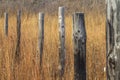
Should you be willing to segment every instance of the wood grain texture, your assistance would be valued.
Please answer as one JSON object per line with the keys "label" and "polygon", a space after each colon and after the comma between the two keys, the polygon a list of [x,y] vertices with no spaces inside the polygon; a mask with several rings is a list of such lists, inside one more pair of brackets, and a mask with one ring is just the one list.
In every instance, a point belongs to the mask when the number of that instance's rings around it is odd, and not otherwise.
{"label": "wood grain texture", "polygon": [[60,42],[59,47],[59,61],[60,65],[59,66],[60,74],[61,78],[64,74],[65,60],[65,29],[64,16],[64,7],[59,7],[59,13],[58,11],[59,19],[59,42],[60,40],[59,44]]}
{"label": "wood grain texture", "polygon": [[86,80],[86,35],[85,24],[84,17],[84,13],[75,13],[73,16],[73,35],[74,49],[74,80]]}
{"label": "wood grain texture", "polygon": [[107,32],[106,37],[106,41],[107,39],[106,44],[107,42],[106,46],[107,44],[106,48],[107,46],[107,52],[106,50],[107,54],[106,56],[107,58],[107,80],[120,80],[120,0],[107,0],[107,21],[106,34]]}
{"label": "wood grain texture", "polygon": [[39,13],[39,39],[38,37],[39,41],[39,46],[40,58],[40,68],[42,65],[42,61],[43,53],[44,41],[44,13]]}

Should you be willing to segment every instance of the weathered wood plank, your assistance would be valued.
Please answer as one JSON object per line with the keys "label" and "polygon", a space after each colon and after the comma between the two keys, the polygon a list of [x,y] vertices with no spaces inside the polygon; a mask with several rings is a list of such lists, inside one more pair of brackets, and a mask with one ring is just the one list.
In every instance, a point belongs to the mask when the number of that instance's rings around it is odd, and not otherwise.
{"label": "weathered wood plank", "polygon": [[107,19],[106,34],[107,32],[106,39],[107,37],[106,41],[107,39],[106,43],[107,47],[106,45],[107,49],[106,48],[107,52],[106,50],[107,54],[106,52],[107,56],[106,54],[107,61],[107,65],[106,63],[107,67],[107,80],[120,80],[120,0],[107,0]]}
{"label": "weathered wood plank", "polygon": [[42,64],[42,57],[43,53],[44,41],[44,13],[39,13],[39,45],[40,57],[40,68]]}
{"label": "weathered wood plank", "polygon": [[5,36],[8,36],[8,13],[6,11],[4,14],[5,19],[4,24],[4,28]]}
{"label": "weathered wood plank", "polygon": [[64,16],[64,7],[59,7],[59,13],[58,11],[59,15],[58,13],[59,17],[59,38],[60,42],[59,47],[59,58],[60,66],[59,64],[60,74],[61,78],[64,74],[65,60],[65,29]]}
{"label": "weathered wood plank", "polygon": [[74,49],[74,80],[86,80],[86,35],[85,24],[84,17],[84,13],[75,13],[73,16],[73,35]]}
{"label": "weathered wood plank", "polygon": [[20,56],[20,45],[21,41],[20,43],[21,35],[21,11],[19,10],[17,14],[17,41],[16,48],[15,57],[19,62]]}

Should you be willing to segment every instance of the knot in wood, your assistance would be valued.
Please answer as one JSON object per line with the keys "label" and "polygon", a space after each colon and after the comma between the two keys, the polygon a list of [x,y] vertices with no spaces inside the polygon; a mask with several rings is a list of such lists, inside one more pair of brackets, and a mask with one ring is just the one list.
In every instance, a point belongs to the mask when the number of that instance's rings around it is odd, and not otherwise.
{"label": "knot in wood", "polygon": [[62,25],[62,28],[64,28],[64,25]]}
{"label": "knot in wood", "polygon": [[74,38],[78,40],[81,38],[81,34],[77,32],[74,34]]}
{"label": "knot in wood", "polygon": [[62,38],[64,38],[64,35],[62,35]]}
{"label": "knot in wood", "polygon": [[78,54],[79,53],[79,49],[75,49],[75,53]]}
{"label": "knot in wood", "polygon": [[78,34],[79,33],[82,31],[78,30]]}

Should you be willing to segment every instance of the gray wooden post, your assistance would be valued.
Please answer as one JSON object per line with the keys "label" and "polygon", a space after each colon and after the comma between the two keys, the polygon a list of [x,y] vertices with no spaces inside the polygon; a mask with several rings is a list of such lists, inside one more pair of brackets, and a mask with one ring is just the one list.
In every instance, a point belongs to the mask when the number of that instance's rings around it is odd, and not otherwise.
{"label": "gray wooden post", "polygon": [[4,25],[4,31],[6,36],[8,36],[8,13],[6,11],[4,14],[5,18]]}
{"label": "gray wooden post", "polygon": [[39,45],[40,57],[40,68],[42,64],[42,59],[43,51],[44,39],[44,13],[39,13]]}
{"label": "gray wooden post", "polygon": [[65,29],[64,16],[64,7],[59,7],[59,13],[58,11],[59,15],[58,13],[59,17],[59,37],[60,41],[59,50],[59,59],[60,65],[59,66],[60,74],[61,78],[64,74],[65,60]]}
{"label": "gray wooden post", "polygon": [[84,13],[75,13],[73,16],[73,35],[74,49],[74,80],[86,80],[86,33],[85,26],[84,17]]}
{"label": "gray wooden post", "polygon": [[19,10],[17,14],[17,42],[16,47],[15,58],[18,59],[20,58],[20,45],[21,33],[21,11]]}
{"label": "gray wooden post", "polygon": [[106,63],[107,67],[107,80],[120,80],[120,0],[107,0],[107,17],[106,21],[107,19],[106,34],[106,44],[107,52],[106,50],[107,54],[106,52],[107,65]]}

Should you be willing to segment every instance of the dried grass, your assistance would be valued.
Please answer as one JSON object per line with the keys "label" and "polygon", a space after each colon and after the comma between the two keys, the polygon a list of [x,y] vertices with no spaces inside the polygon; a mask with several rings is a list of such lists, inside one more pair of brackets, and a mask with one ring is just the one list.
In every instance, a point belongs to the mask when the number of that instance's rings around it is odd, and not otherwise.
{"label": "dried grass", "polygon": [[[58,17],[56,16],[51,16],[46,14],[45,17],[45,34],[43,62],[42,68],[42,72],[40,74],[39,67],[39,59],[38,40],[38,16],[36,15],[32,15],[28,17],[27,16],[27,15],[22,16],[21,41],[20,47],[21,49],[21,55],[20,64],[14,63],[15,61],[15,54],[16,36],[16,17],[14,16],[10,16],[9,19],[9,33],[8,37],[4,37],[4,27],[3,29],[4,22],[4,18],[0,18],[0,80],[57,80],[59,79],[58,74],[58,48],[59,44],[58,25]],[[106,72],[104,72],[104,68],[106,63],[106,57],[105,34],[105,15],[90,13],[89,14],[85,14],[85,18],[87,37],[87,80],[105,80],[106,74]],[[72,32],[72,16],[68,14],[65,18],[66,36],[66,66],[65,71],[64,80],[73,80],[74,71],[73,62],[73,51]]]}

